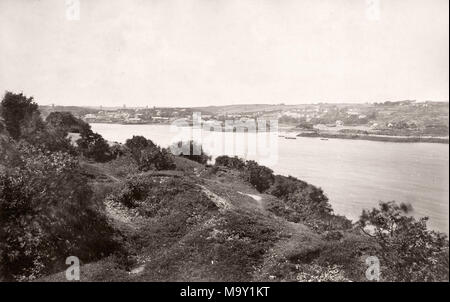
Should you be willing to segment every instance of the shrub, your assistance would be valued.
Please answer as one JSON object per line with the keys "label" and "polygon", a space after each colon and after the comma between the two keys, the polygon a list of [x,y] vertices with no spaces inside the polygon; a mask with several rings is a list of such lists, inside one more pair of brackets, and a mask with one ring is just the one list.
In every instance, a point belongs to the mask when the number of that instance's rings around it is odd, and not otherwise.
{"label": "shrub", "polygon": [[55,128],[65,132],[66,134],[70,132],[75,133],[80,133],[87,130],[86,129],[90,127],[87,123],[80,119],[75,117],[69,112],[52,112],[47,116],[46,121],[47,125]]}
{"label": "shrub", "polygon": [[114,232],[107,222],[105,217],[101,214],[97,205],[91,202],[92,192],[85,179],[81,174],[77,161],[69,155],[61,152],[54,153],[44,152],[30,145],[23,145],[20,150],[21,162],[19,166],[5,170],[0,175],[0,274],[7,280],[33,279],[43,274],[50,273],[65,267],[65,259],[70,255],[76,255],[83,261],[87,261],[97,259],[115,250],[119,246],[113,238]]}
{"label": "shrub", "polygon": [[110,153],[113,159],[116,159],[120,157],[129,155],[130,153],[129,149],[127,148],[123,145],[118,143],[114,143],[111,147],[110,145]]}
{"label": "shrub", "polygon": [[143,150],[140,157],[139,164],[139,168],[141,171],[156,170],[166,170],[175,169],[176,167],[170,153],[165,149],[160,148],[155,146],[156,147],[149,147]]}
{"label": "shrub", "polygon": [[127,147],[131,150],[142,150],[150,146],[155,146],[155,144],[150,140],[149,140],[142,136],[133,136],[131,139],[127,139],[125,145]]}
{"label": "shrub", "polygon": [[[380,245],[380,261],[383,267],[381,274],[382,278],[389,281],[405,281],[409,282],[420,281],[449,281],[449,245],[446,235],[432,231],[427,229],[426,222],[428,218],[421,218],[417,220],[413,217],[407,215],[411,208],[403,203],[399,205],[394,202],[381,202],[379,208],[368,211],[363,211],[359,221],[360,228],[367,236],[375,240]],[[367,226],[371,230],[365,230]]]}
{"label": "shrub", "polygon": [[6,135],[0,134],[0,168],[2,165],[7,166],[13,166],[19,162],[20,162],[20,157],[17,152],[16,145],[12,139]]}
{"label": "shrub", "polygon": [[251,184],[260,192],[266,191],[273,184],[274,178],[273,171],[265,166],[261,166],[254,161],[246,161],[246,165],[244,173],[244,178]]}
{"label": "shrub", "polygon": [[143,177],[135,176],[130,176],[125,183],[113,197],[114,201],[122,204],[129,208],[135,208],[138,204],[135,202],[145,199],[150,189],[150,186],[153,185],[153,181],[151,179],[147,179]]}
{"label": "shrub", "polygon": [[[182,215],[185,220],[190,216],[197,215],[208,210],[217,209],[214,203],[205,196],[198,187],[185,180],[168,178],[164,180],[159,177],[150,177],[143,174],[137,174],[129,177],[113,196],[113,201],[118,202],[129,208],[137,208],[142,215],[150,217],[177,216],[179,219]],[[172,219],[171,224],[179,224],[183,222]]]}
{"label": "shrub", "polygon": [[352,222],[343,216],[335,215],[329,203],[328,199],[321,189],[290,176],[288,177],[276,175],[274,183],[268,192],[284,201],[288,207],[294,211],[295,215],[286,211],[279,207],[273,207],[275,213],[287,214],[286,218],[295,222],[301,222],[305,223],[317,231],[337,230],[348,229],[352,227]]}
{"label": "shrub", "polygon": [[53,152],[61,151],[75,155],[76,151],[75,147],[71,144],[70,140],[67,136],[67,133],[59,129],[55,128],[51,126],[46,126],[42,121],[38,121],[39,127],[35,127],[29,131],[22,133],[22,139],[31,144],[41,149],[44,149]]}
{"label": "shrub", "polygon": [[84,129],[81,133],[81,138],[77,140],[78,149],[82,155],[99,162],[105,162],[111,160],[113,157],[108,144],[103,138],[100,134],[92,132],[90,128]]}
{"label": "shrub", "polygon": [[220,156],[215,159],[215,165],[218,166],[224,166],[233,169],[239,170],[243,170],[245,166],[245,164],[244,160],[241,159],[236,156],[235,157],[231,157],[224,155],[222,156]]}
{"label": "shrub", "polygon": [[377,250],[376,245],[371,241],[359,234],[348,232],[343,234],[339,232],[330,232],[325,234],[321,237],[326,240],[322,247],[320,254],[316,259],[316,263],[323,267],[335,265],[341,266],[345,272],[346,277],[356,281],[367,281],[365,274],[368,265],[365,262],[365,258],[370,255],[377,255]]}
{"label": "shrub", "polygon": [[288,198],[290,194],[292,194],[298,190],[300,190],[305,188],[309,185],[307,183],[297,179],[291,176],[287,177],[282,176],[280,175],[276,175],[274,181],[274,183],[269,192],[271,194],[279,198],[286,199]]}
{"label": "shrub", "polygon": [[134,136],[130,139],[127,139],[125,145],[131,152],[136,161],[138,164],[141,158],[141,154],[144,149],[156,147],[156,145],[150,140],[149,140],[142,136]]}
{"label": "shrub", "polygon": [[11,137],[16,140],[20,138],[23,129],[31,119],[33,115],[39,115],[38,104],[34,102],[33,97],[27,97],[21,93],[17,94],[10,92],[6,92],[3,99],[1,103],[2,108],[1,113],[4,120],[5,127]]}

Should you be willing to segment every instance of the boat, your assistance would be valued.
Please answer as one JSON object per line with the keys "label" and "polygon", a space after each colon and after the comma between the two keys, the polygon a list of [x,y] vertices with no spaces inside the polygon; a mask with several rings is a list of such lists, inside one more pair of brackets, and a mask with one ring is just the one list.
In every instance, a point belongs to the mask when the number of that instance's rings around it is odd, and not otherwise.
{"label": "boat", "polygon": [[328,140],[330,139],[326,138],[321,138],[321,140],[329,141]]}
{"label": "boat", "polygon": [[296,139],[296,137],[294,136],[285,136],[285,139]]}

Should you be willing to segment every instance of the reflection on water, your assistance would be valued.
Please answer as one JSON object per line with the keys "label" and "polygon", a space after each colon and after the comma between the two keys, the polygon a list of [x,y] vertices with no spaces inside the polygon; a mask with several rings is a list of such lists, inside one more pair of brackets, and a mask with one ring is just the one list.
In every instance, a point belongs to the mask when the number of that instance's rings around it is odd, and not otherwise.
{"label": "reflection on water", "polygon": [[[387,201],[391,200],[412,203],[415,216],[430,216],[429,227],[448,233],[449,225],[449,144],[409,143],[391,143],[357,140],[349,140],[309,138],[288,139],[276,137],[276,144],[272,143],[260,148],[255,153],[247,146],[236,143],[236,139],[242,139],[232,133],[202,132],[204,139],[206,139],[205,150],[214,156],[222,154],[247,154],[247,159],[255,159],[271,168],[278,174],[291,175],[323,188],[329,198],[335,212],[344,215],[353,220],[357,219],[362,209],[375,207],[379,200]],[[92,129],[111,141],[123,142],[134,135],[142,135],[165,147],[181,137],[179,130],[173,129],[168,125],[130,125],[108,124],[92,124]],[[258,141],[254,134],[248,134],[248,141]],[[181,136],[189,136],[190,131],[185,131]],[[237,150],[228,146],[236,146],[245,150]]]}

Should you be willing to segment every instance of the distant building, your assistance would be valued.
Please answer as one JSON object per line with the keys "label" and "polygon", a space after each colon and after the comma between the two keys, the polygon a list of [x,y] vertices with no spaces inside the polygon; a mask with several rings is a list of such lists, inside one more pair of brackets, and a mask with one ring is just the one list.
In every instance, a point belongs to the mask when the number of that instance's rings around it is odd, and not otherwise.
{"label": "distant building", "polygon": [[152,120],[159,121],[168,121],[169,119],[169,117],[168,117],[152,116]]}
{"label": "distant building", "polygon": [[90,122],[95,122],[97,120],[97,116],[94,114],[86,114],[83,119],[84,119],[84,121],[89,123]]}
{"label": "distant building", "polygon": [[349,109],[347,112],[348,115],[360,115],[360,114],[357,110],[353,109]]}
{"label": "distant building", "polygon": [[143,120],[141,118],[137,117],[131,117],[133,118],[129,118],[125,120],[125,123],[130,124],[139,124],[143,123]]}

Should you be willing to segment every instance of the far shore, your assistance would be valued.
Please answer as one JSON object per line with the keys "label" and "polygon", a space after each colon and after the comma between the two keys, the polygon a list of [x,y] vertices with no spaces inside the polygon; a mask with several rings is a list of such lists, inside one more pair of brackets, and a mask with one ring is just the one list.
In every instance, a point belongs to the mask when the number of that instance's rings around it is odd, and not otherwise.
{"label": "far shore", "polygon": [[[449,144],[449,137],[423,136],[403,136],[387,135],[365,134],[344,133],[328,132],[329,131],[304,132],[285,125],[280,125],[278,128],[281,134],[285,132],[291,134],[290,138],[301,137],[305,137],[331,139],[339,139],[362,140],[385,142],[412,143],[432,143]],[[243,128],[238,127],[235,129],[222,127],[221,131],[217,129],[205,127],[204,130],[209,131],[222,132],[253,132]],[[128,124],[120,123],[90,122],[90,124],[96,123],[103,124],[115,124],[127,126],[134,125],[134,126],[143,125],[162,125],[166,126],[171,124],[167,123],[162,123]],[[272,130],[265,128],[267,129],[254,129],[258,132],[269,132]],[[191,125],[187,127],[192,127]]]}
{"label": "far shore", "polygon": [[330,133],[319,132],[315,133],[300,133],[296,135],[299,137],[315,137],[331,139],[341,139],[364,140],[386,142],[411,143],[434,143],[449,144],[449,137],[441,137],[419,136],[391,136],[383,135],[361,134],[350,134]]}

